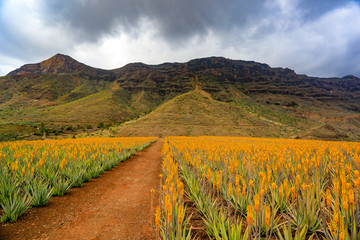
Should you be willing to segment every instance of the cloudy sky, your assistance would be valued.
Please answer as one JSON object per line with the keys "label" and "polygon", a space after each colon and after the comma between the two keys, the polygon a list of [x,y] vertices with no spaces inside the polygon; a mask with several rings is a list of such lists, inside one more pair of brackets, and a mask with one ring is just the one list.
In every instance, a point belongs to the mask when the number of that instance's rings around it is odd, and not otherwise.
{"label": "cloudy sky", "polygon": [[297,72],[313,76],[342,76],[352,74],[360,77],[360,0],[0,0],[0,76],[5,75],[10,71],[24,64],[39,62],[59,53],[67,54],[79,61],[92,66],[107,69],[117,68],[131,62],[143,62],[149,64],[158,64],[164,62],[185,62],[194,58],[213,56],[222,56],[233,59],[252,60],[268,64],[273,67],[289,67]]}

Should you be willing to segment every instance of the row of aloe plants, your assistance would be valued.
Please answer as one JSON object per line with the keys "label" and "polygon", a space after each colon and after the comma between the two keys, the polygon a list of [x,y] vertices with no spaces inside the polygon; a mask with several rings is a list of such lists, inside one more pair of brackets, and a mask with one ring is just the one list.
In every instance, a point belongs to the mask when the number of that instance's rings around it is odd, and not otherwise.
{"label": "row of aloe plants", "polygon": [[195,204],[204,221],[209,238],[222,239],[342,239],[351,240],[360,239],[359,203],[360,189],[360,144],[354,143],[310,141],[301,141],[277,139],[202,137],[194,138],[174,137],[168,139],[168,152],[172,152],[172,157],[179,166],[179,173],[187,188],[187,195]]}
{"label": "row of aloe plants", "polygon": [[95,178],[119,164],[137,151],[143,149],[149,145],[156,138],[94,138],[90,139],[76,139],[33,141],[5,142],[0,144],[0,204],[2,213],[1,218],[1,222],[14,222],[31,207],[42,206],[46,205],[52,196],[62,196],[72,187],[81,187],[84,182],[90,181],[91,178]]}
{"label": "row of aloe plants", "polygon": [[[163,160],[162,165],[162,172],[160,176],[159,203],[154,213],[152,213],[152,224],[156,238],[157,239],[175,240],[180,239],[186,240],[191,238],[191,230],[189,227],[189,217],[186,218],[185,194],[184,184],[180,176],[178,163],[174,159],[173,154],[167,143],[166,139],[162,149]],[[154,190],[152,190],[152,194],[154,194]]]}

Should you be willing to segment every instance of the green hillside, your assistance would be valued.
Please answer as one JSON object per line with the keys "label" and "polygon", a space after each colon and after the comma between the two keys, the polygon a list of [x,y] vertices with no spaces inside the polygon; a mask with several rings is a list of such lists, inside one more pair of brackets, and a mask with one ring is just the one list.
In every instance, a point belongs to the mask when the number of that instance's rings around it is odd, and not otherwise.
{"label": "green hillside", "polygon": [[166,102],[150,113],[136,120],[130,121],[125,123],[120,126],[96,133],[101,135],[142,136],[190,135],[209,135],[244,136],[283,137],[289,137],[296,134],[312,123],[304,121],[283,113],[278,113],[278,115],[272,110],[248,100],[237,99],[237,102],[228,103],[215,100],[209,94],[204,91],[197,89],[176,97]]}

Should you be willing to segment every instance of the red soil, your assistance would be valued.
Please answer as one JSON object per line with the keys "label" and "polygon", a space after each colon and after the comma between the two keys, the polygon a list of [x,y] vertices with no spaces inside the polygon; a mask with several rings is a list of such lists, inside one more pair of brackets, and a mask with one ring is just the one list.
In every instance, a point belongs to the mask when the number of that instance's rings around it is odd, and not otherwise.
{"label": "red soil", "polygon": [[[0,239],[4,240],[33,239],[94,239],[155,239],[150,222],[151,197],[150,188],[159,189],[159,177],[161,166],[161,151],[163,140],[158,140],[142,152],[138,152],[132,157],[98,178],[86,183],[80,188],[73,188],[64,197],[53,197],[47,206],[34,208],[29,210],[15,223],[0,224]],[[154,199],[158,199],[157,195]]]}

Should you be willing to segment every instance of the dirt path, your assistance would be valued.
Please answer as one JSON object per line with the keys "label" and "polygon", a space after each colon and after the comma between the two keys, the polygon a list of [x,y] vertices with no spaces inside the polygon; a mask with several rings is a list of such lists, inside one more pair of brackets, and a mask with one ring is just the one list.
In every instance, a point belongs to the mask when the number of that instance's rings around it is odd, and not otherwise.
{"label": "dirt path", "polygon": [[0,240],[27,239],[74,239],[78,240],[85,239],[154,239],[153,233],[150,223],[150,188],[158,189],[161,164],[161,156],[160,154],[163,142],[162,140],[158,140],[142,152],[138,152],[132,157],[98,178],[84,184],[82,188],[77,188],[71,189],[64,197],[53,197],[47,206],[40,208],[39,207],[31,209],[20,218],[18,222],[12,223],[0,224]]}

